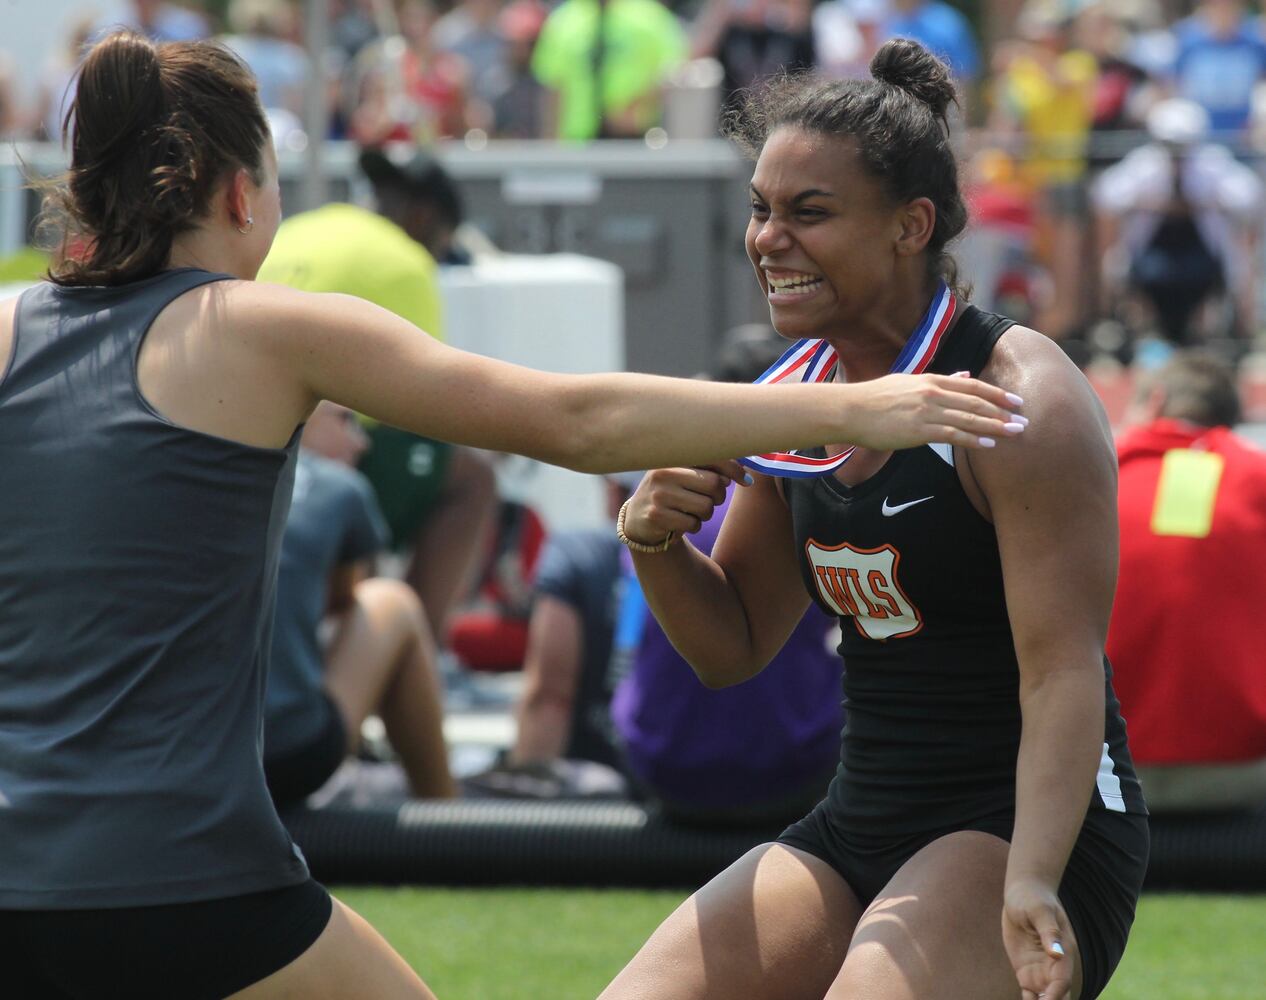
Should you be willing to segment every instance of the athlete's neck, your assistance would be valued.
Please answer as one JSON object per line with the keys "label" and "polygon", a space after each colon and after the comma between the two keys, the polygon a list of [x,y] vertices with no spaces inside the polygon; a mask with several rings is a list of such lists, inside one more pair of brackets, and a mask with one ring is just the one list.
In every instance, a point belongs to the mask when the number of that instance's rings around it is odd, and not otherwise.
{"label": "athlete's neck", "polygon": [[[834,378],[840,382],[859,382],[887,375],[912,334],[920,324],[941,289],[940,281],[935,281],[917,291],[902,290],[883,295],[879,303],[838,335],[830,335],[825,338],[837,351],[838,361]],[[957,319],[957,309],[951,324]]]}

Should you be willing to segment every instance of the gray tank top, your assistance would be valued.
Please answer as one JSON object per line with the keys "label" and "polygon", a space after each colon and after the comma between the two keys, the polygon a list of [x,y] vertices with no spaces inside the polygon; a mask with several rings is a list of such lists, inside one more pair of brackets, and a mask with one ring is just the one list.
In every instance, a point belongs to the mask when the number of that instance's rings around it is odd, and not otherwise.
{"label": "gray tank top", "polygon": [[256,448],[176,426],[151,408],[140,392],[135,372],[140,345],[156,315],[172,300],[194,287],[229,277],[192,269],[166,272],[128,286],[66,289],[45,283],[24,293],[17,307],[14,352],[0,379],[0,910],[117,907],[194,901],[272,889],[305,880],[306,864],[279,821],[266,789],[261,766],[262,710],[280,541],[292,487],[298,432],[284,449]]}

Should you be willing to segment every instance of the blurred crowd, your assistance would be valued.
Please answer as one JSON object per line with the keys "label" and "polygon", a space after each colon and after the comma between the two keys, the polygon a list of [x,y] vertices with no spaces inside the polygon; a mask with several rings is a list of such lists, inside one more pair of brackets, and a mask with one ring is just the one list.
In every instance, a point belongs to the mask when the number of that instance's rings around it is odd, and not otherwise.
{"label": "blurred crowd", "polygon": [[1257,270],[1262,193],[1255,163],[1266,140],[1266,22],[1257,4],[1235,0],[1052,0],[966,5],[930,0],[441,0],[330,0],[314,101],[308,52],[311,41],[302,0],[208,0],[178,4],[156,0],[116,0],[112,10],[84,10],[36,80],[15,80],[0,50],[0,135],[58,140],[77,65],[88,45],[113,26],[125,24],[160,40],[220,37],[253,67],[281,148],[303,149],[315,119],[329,139],[350,139],[363,146],[460,138],[477,148],[489,139],[700,138],[711,136],[742,90],[778,72],[811,68],[831,78],[862,77],[876,48],[892,36],[914,37],[945,58],[960,82],[960,139],[977,223],[963,253],[980,305],[996,306],[1069,345],[1070,353],[1162,360],[1165,345],[1216,340],[1238,361],[1258,325]]}
{"label": "blurred crowd", "polygon": [[[871,54],[891,36],[915,37],[947,60],[961,84],[967,121],[992,131],[1014,132],[1026,139],[1024,174],[1040,185],[1067,183],[1084,166],[1120,158],[1131,142],[1111,134],[1143,128],[1148,107],[1160,94],[1181,95],[1205,108],[1212,134],[1240,150],[1252,149],[1262,131],[1260,85],[1266,73],[1266,44],[1258,5],[1237,0],[1041,0],[970,4],[923,0],[503,0],[331,0],[319,73],[325,89],[328,137],[372,141],[463,136],[474,128],[496,137],[536,138],[640,135],[664,120],[666,90],[714,80],[724,107],[737,91],[783,69],[813,68],[832,79],[866,75]],[[0,56],[0,135],[57,138],[73,72],[90,43],[114,26],[127,25],[160,41],[219,37],[241,54],[257,75],[266,107],[300,118],[309,76],[304,0],[101,0],[70,21],[66,37],[36,80],[17,80]],[[698,60],[715,60],[718,76],[688,67]]]}

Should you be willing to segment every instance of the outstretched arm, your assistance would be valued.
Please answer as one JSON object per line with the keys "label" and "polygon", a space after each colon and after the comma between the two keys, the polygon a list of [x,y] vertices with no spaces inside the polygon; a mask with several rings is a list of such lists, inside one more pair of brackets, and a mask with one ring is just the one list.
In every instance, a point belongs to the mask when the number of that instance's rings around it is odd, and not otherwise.
{"label": "outstretched arm", "polygon": [[972,380],[940,376],[892,376],[858,385],[746,386],[633,374],[561,375],[532,370],[446,347],[387,311],[350,296],[306,293],[260,284],[241,293],[245,311],[281,379],[291,381],[303,415],[321,398],[333,400],[387,423],[428,436],[483,448],[513,452],[586,472],[703,464],[746,454],[844,441],[882,448],[909,447],[934,440],[975,447],[982,436],[1003,437],[1011,406],[1003,389]]}

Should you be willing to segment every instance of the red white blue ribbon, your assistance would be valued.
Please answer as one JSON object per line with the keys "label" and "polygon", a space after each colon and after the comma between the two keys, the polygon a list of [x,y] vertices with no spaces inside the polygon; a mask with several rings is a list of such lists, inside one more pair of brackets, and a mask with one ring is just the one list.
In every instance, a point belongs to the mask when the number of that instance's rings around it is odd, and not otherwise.
{"label": "red white blue ribbon", "polygon": [[[955,312],[956,300],[949,288],[942,282],[920,324],[910,336],[889,373],[921,374],[932,361]],[[756,384],[772,384],[782,382],[824,382],[830,377],[837,360],[836,350],[823,340],[800,339],[795,343],[763,374],[755,380]],[[795,452],[762,454],[739,459],[741,464],[764,474],[792,478],[820,477],[832,473],[846,462],[855,451],[855,446],[836,456],[820,458],[805,456]]]}

